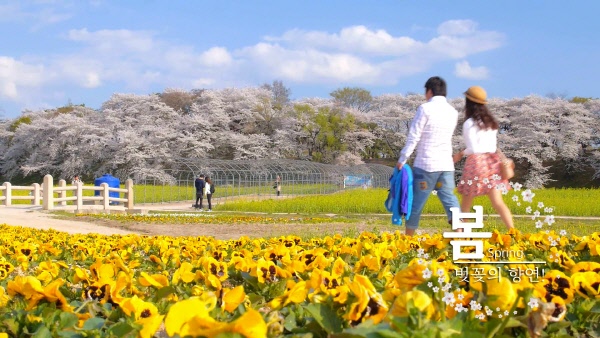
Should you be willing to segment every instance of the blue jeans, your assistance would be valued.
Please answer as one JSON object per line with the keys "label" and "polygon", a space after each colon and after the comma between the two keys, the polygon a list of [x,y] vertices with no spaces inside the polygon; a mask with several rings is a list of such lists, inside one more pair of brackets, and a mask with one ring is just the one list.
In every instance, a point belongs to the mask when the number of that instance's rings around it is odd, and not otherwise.
{"label": "blue jeans", "polygon": [[460,208],[458,200],[454,193],[455,184],[454,177],[454,171],[448,171],[428,172],[414,166],[413,171],[413,200],[410,218],[406,222],[407,229],[417,229],[418,227],[424,205],[434,189],[437,190],[437,195],[443,205],[449,221],[453,220],[450,208],[455,207]]}

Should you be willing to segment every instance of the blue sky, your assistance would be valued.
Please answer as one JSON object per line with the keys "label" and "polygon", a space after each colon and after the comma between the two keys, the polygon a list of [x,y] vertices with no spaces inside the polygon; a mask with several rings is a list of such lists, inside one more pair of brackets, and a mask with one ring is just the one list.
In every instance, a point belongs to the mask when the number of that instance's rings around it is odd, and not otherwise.
{"label": "blue sky", "polygon": [[438,75],[448,80],[448,97],[458,97],[468,87],[475,84],[483,86],[490,97],[513,98],[532,94],[547,95],[599,97],[600,1],[436,1],[337,1],[237,1],[149,0],[143,1],[25,0],[21,1],[0,1],[0,106],[0,116],[14,118],[24,109],[37,109],[63,106],[69,102],[97,108],[114,93],[149,94],[171,88],[189,89],[255,86],[280,80],[291,89],[293,99],[308,97],[329,97],[330,91],[347,86],[367,88],[373,94],[422,92],[427,77]]}

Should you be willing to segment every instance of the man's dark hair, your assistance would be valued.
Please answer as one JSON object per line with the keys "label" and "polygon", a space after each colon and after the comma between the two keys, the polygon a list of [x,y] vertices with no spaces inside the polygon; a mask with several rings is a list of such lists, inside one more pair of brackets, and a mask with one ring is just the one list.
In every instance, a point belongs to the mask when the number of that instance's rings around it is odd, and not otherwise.
{"label": "man's dark hair", "polygon": [[446,82],[440,77],[436,76],[428,79],[425,85],[426,92],[427,90],[431,90],[434,97],[435,96],[442,96],[446,97],[447,93]]}

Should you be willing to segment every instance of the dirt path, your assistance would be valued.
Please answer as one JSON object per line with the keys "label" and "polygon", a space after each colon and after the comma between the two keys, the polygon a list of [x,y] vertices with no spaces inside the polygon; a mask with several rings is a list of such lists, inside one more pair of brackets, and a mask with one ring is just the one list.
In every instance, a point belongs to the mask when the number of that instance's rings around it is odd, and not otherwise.
{"label": "dirt path", "polygon": [[10,207],[0,206],[0,224],[5,224],[15,226],[21,226],[39,229],[54,229],[62,232],[83,234],[96,233],[105,235],[120,234],[129,234],[135,232],[115,227],[109,227],[89,222],[70,220],[58,219],[48,212],[41,211],[41,207],[29,206],[12,206]]}

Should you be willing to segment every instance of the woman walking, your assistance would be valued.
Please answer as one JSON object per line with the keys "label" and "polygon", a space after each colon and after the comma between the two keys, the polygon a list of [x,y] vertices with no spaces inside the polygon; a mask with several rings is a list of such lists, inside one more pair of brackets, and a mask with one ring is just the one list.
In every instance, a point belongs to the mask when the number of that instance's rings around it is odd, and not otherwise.
{"label": "woman walking", "polygon": [[504,180],[500,177],[502,161],[497,152],[497,135],[499,124],[488,109],[487,104],[487,94],[484,89],[478,86],[472,86],[465,93],[466,98],[465,109],[465,121],[463,125],[463,136],[466,149],[454,155],[454,162],[460,161],[463,156],[467,156],[461,179],[457,187],[458,192],[462,195],[461,208],[462,212],[471,212],[473,201],[476,196],[487,195],[493,206],[508,229],[513,228],[512,214],[502,199],[502,191],[509,188],[509,180]]}
{"label": "woman walking", "polygon": [[211,198],[212,196],[212,190],[211,190],[213,183],[211,179],[207,177],[205,182],[205,186],[204,189],[206,197],[208,204],[208,210],[206,211],[211,212],[212,210]]}

